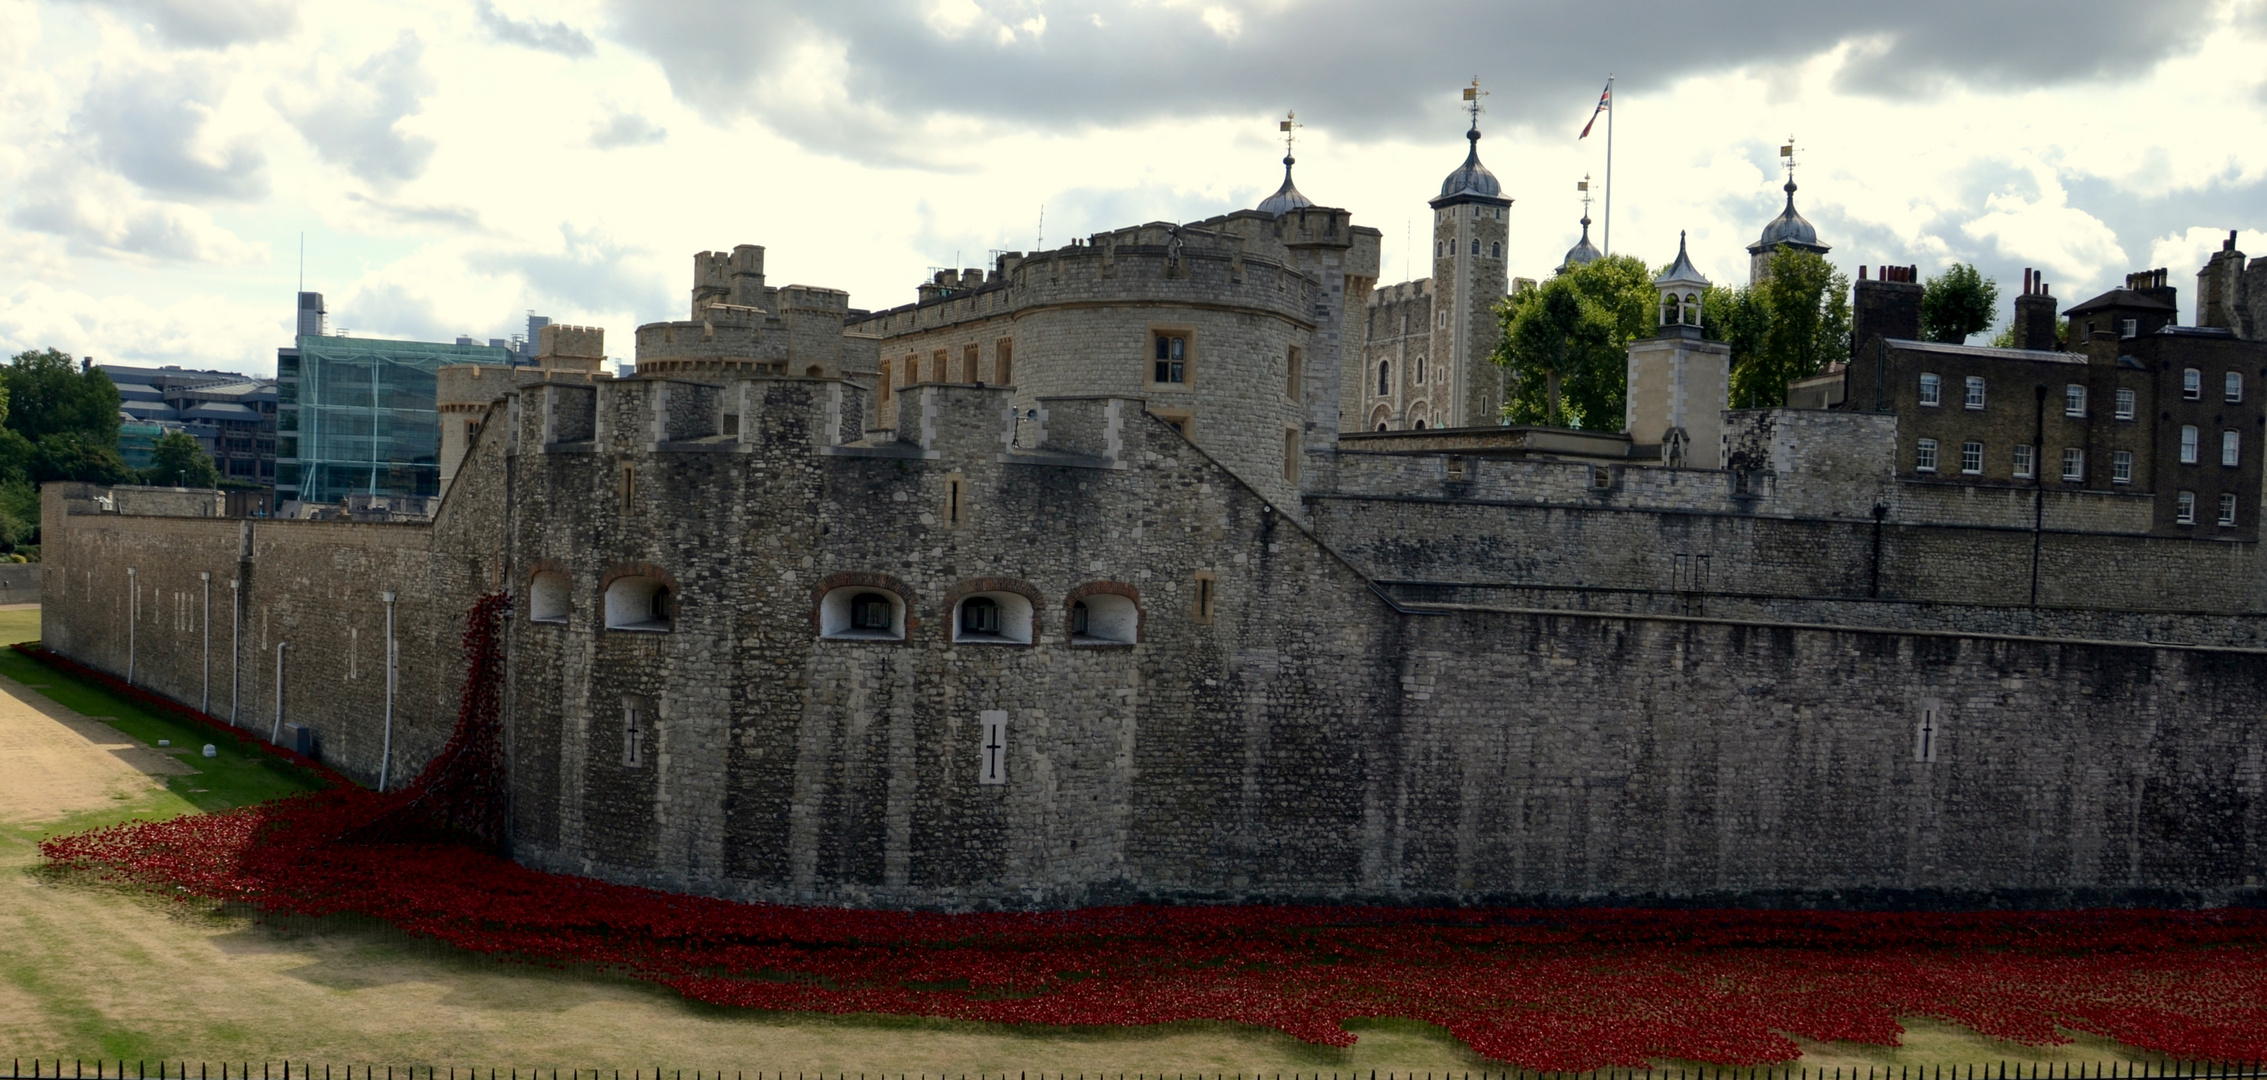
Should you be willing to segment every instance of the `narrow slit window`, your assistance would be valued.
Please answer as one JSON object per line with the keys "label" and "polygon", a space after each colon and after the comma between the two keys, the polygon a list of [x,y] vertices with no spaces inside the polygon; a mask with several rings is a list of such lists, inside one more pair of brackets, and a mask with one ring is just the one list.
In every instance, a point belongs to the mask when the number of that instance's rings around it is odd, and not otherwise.
{"label": "narrow slit window", "polygon": [[1193,616],[1198,623],[1209,623],[1213,621],[1216,596],[1216,577],[1212,571],[1198,571],[1194,579],[1194,593]]}
{"label": "narrow slit window", "polygon": [[996,384],[1004,386],[1013,385],[1013,339],[1002,338],[997,341],[995,347]]}

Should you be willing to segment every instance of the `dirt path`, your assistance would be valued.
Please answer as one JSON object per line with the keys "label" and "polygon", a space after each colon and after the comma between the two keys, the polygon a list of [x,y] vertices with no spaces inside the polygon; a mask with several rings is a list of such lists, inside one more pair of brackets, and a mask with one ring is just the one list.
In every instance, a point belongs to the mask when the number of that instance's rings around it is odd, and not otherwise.
{"label": "dirt path", "polygon": [[26,824],[53,821],[70,815],[140,800],[163,790],[157,776],[194,772],[169,754],[135,744],[110,727],[57,706],[36,692],[0,677],[0,762],[5,762],[5,780],[0,782],[0,822]]}

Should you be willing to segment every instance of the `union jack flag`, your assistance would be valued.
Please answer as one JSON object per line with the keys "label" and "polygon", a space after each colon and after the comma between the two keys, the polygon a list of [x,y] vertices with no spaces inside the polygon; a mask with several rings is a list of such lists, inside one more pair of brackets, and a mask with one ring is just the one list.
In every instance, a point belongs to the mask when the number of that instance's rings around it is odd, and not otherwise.
{"label": "union jack flag", "polygon": [[1599,114],[1609,110],[1611,106],[1611,81],[1602,92],[1592,116],[1578,137],[1578,141],[1588,136]]}

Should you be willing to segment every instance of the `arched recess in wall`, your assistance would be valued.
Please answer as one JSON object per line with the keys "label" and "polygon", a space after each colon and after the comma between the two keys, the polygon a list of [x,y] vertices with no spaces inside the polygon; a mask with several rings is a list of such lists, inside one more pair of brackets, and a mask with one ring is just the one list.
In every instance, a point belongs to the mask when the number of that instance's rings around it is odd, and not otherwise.
{"label": "arched recess in wall", "polygon": [[1134,587],[1118,582],[1101,581],[1088,583],[1073,589],[1066,597],[1066,632],[1069,643],[1075,647],[1131,646],[1140,642],[1141,617],[1139,592]]}
{"label": "arched recess in wall", "polygon": [[544,559],[536,562],[529,578],[526,610],[528,620],[532,622],[563,625],[569,622],[572,597],[572,577],[563,564],[554,560]]}
{"label": "arched recess in wall", "polygon": [[916,621],[911,616],[913,592],[902,582],[886,574],[867,572],[846,572],[827,576],[814,588],[812,614],[814,628],[822,639],[895,643],[906,641]]}
{"label": "arched recess in wall", "polygon": [[638,632],[671,632],[679,615],[680,597],[673,578],[665,571],[650,564],[632,563],[611,568],[602,579],[601,588],[606,629]]}
{"label": "arched recess in wall", "polygon": [[1381,404],[1372,411],[1370,418],[1370,426],[1373,431],[1385,431],[1390,430],[1390,411],[1388,407]]}
{"label": "arched recess in wall", "polygon": [[1031,645],[1040,631],[1038,614],[1040,593],[1026,581],[1003,578],[977,578],[958,583],[945,598],[944,610],[947,615],[950,640],[957,644],[1006,645]]}

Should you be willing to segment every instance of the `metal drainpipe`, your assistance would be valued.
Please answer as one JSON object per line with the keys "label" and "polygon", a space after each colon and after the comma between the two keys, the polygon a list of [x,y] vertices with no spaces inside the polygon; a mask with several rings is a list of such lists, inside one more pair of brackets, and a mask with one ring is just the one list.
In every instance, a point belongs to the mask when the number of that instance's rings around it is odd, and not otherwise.
{"label": "metal drainpipe", "polygon": [[199,576],[202,583],[203,689],[200,712],[210,715],[210,582],[211,576],[210,572],[200,572]]}
{"label": "metal drainpipe", "polygon": [[241,660],[240,639],[240,620],[242,601],[239,581],[231,578],[229,585],[231,592],[231,712],[229,720],[232,726],[236,726],[239,717]]}
{"label": "metal drainpipe", "polygon": [[391,735],[393,725],[396,685],[395,603],[398,595],[391,590],[381,594],[386,607],[386,697],[380,773],[377,789],[381,794],[386,790],[389,778]]}
{"label": "metal drainpipe", "polygon": [[285,651],[288,647],[288,642],[279,641],[277,645],[274,725],[271,731],[271,744],[278,744],[280,739],[280,730],[284,711],[285,667],[284,669]]}
{"label": "metal drainpipe", "polygon": [[126,680],[129,686],[134,685],[136,670],[136,637],[138,618],[138,581],[136,568],[128,567],[130,592],[129,615],[129,662]]}
{"label": "metal drainpipe", "polygon": [[2044,407],[2050,390],[2044,383],[2035,386],[2036,410],[2033,450],[2034,507],[2033,548],[2031,561],[2029,606],[2035,611],[2038,604],[2039,576],[2043,538],[2043,483],[2045,464],[2043,452],[2043,427]]}

